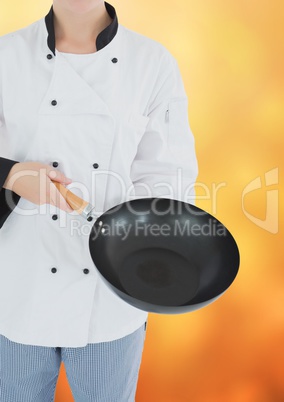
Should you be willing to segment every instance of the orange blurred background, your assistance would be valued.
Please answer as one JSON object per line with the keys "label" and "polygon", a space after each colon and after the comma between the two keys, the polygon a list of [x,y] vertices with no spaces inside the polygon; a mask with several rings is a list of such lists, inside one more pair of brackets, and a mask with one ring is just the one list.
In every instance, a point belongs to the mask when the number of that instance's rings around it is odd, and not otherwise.
{"label": "orange blurred background", "polygon": [[[172,316],[150,314],[146,340],[138,386],[136,402],[284,402],[284,338],[283,253],[279,253],[283,245],[283,177],[284,89],[284,0],[204,0],[200,1],[190,0],[169,1],[155,0],[113,0],[120,23],[164,44],[178,60],[189,99],[189,115],[191,127],[195,135],[199,169],[197,187],[197,205],[217,217],[232,232],[239,246],[241,257],[240,272],[232,286],[219,300],[203,309],[187,314]],[[0,34],[16,30],[44,16],[50,8],[51,0],[0,0]],[[74,402],[62,366],[56,393],[56,402]]]}

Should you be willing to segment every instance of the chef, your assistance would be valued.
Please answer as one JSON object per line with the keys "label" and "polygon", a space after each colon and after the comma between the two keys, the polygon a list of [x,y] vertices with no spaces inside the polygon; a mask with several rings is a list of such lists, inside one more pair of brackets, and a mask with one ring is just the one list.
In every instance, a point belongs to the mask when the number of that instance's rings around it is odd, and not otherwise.
{"label": "chef", "polygon": [[187,99],[177,63],[171,54],[160,44],[120,25],[114,8],[101,0],[54,0],[50,10],[45,17],[24,28],[0,38],[0,306],[1,401],[49,401],[53,399],[60,363],[64,363],[71,389],[76,401],[134,402],[148,313],[129,305],[109,290],[100,278],[89,253],[88,242],[92,222],[87,222],[67,204],[52,181],[59,182],[94,205],[97,215],[128,199],[151,196],[172,198],[194,203],[194,184],[197,174],[194,140],[188,122]]}

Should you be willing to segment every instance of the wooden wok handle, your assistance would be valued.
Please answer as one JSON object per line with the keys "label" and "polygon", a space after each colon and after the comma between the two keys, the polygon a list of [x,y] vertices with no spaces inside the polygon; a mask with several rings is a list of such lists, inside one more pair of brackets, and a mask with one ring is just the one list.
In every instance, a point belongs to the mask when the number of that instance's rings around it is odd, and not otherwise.
{"label": "wooden wok handle", "polygon": [[93,218],[94,207],[89,203],[78,196],[76,195],[64,186],[58,182],[52,180],[52,182],[57,188],[61,194],[68,203],[72,209],[73,209],[79,214],[89,221],[91,221]]}

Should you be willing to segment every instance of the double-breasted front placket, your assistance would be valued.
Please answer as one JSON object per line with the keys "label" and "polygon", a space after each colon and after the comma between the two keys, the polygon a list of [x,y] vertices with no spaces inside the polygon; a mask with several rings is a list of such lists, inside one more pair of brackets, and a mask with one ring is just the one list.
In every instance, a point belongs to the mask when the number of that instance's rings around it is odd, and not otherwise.
{"label": "double-breasted front placket", "polygon": [[[187,100],[177,66],[171,55],[160,45],[119,25],[117,33],[111,42],[93,57],[94,80],[87,83],[60,52],[52,54],[48,48],[45,21],[41,19],[28,27],[0,38],[0,95],[0,129],[1,157],[21,161],[40,161],[61,171],[74,181],[67,187],[94,205],[98,215],[113,206],[129,198],[145,196],[145,186],[152,189],[151,195],[184,199],[184,188],[191,184],[190,195],[194,194],[192,186],[196,178],[197,170],[193,138],[187,120]],[[0,333],[17,342],[46,346],[83,346],[88,343],[114,340],[134,331],[147,320],[147,313],[130,306],[109,290],[99,276],[90,256],[88,246],[89,235],[93,222],[84,221],[76,212],[69,214],[47,204],[39,206],[21,198],[0,231]],[[182,188],[178,190],[177,168],[184,171]],[[179,132],[175,133],[171,121],[176,122]],[[169,195],[169,185],[173,190]]]}

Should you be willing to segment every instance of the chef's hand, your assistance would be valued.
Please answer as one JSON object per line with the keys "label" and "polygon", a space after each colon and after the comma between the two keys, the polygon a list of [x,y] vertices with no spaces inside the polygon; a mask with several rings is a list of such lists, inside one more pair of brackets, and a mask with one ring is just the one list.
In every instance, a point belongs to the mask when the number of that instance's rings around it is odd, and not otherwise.
{"label": "chef's hand", "polygon": [[73,210],[66,201],[51,180],[62,183],[64,186],[69,184],[73,181],[68,178],[61,172],[45,164],[38,162],[20,162],[13,165],[7,177],[3,187],[16,193],[20,196],[37,205],[50,204],[55,206],[67,212],[73,212]]}

